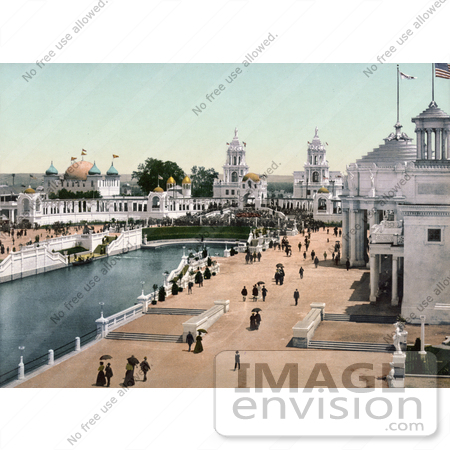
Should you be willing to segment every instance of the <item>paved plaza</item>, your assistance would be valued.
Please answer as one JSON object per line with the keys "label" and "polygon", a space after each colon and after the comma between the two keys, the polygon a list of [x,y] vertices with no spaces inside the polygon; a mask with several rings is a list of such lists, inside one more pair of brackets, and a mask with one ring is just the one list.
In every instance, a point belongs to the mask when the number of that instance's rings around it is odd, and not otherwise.
{"label": "paved plaza", "polygon": [[[143,382],[136,369],[137,380],[134,388],[147,387],[160,388],[214,388],[214,359],[219,353],[229,351],[229,368],[224,357],[217,358],[218,369],[224,385],[233,386],[237,378],[237,372],[232,371],[234,364],[233,354],[236,349],[242,353],[241,362],[251,358],[252,352],[266,350],[267,362],[281,368],[288,359],[289,352],[296,352],[293,358],[302,362],[301,382],[307,379],[315,363],[326,363],[332,372],[341,373],[345,367],[356,362],[372,363],[381,369],[373,375],[379,378],[377,387],[384,386],[380,376],[388,374],[392,353],[376,353],[297,349],[289,346],[292,336],[292,327],[306,316],[313,301],[326,303],[325,312],[340,314],[369,314],[394,316],[400,314],[400,307],[391,307],[389,299],[382,298],[375,306],[369,303],[369,270],[361,268],[346,270],[344,260],[338,268],[331,260],[332,246],[338,239],[323,230],[311,234],[311,241],[306,260],[296,245],[305,238],[300,234],[289,238],[294,253],[289,257],[282,251],[270,249],[262,253],[262,261],[246,265],[243,253],[227,258],[216,258],[221,265],[219,274],[204,282],[204,287],[194,286],[192,295],[188,295],[186,290],[176,296],[169,296],[164,303],[159,302],[156,307],[210,309],[216,300],[230,300],[230,310],[208,329],[208,334],[203,336],[204,352],[197,354],[189,353],[187,344],[103,339],[85,349],[75,356],[24,382],[18,387],[95,387],[99,357],[106,354],[112,355],[111,363],[114,373],[110,387],[118,388],[124,380],[126,359],[133,354],[140,362],[146,355],[152,367],[147,381]],[[314,339],[325,340],[384,343],[390,340],[394,327],[390,325],[324,321],[317,330]],[[114,331],[175,335],[182,335],[182,324],[189,316],[144,315]],[[243,301],[240,292],[244,285],[250,290],[257,281],[264,281],[268,290],[266,302]],[[427,326],[426,344],[440,344],[450,330],[448,326]],[[251,309],[260,307],[262,320],[259,330],[250,331]],[[284,263],[286,276],[282,286],[276,285],[274,279],[276,263]],[[420,335],[420,326],[407,326],[409,344]],[[321,262],[316,270],[309,254],[313,249]],[[294,306],[293,292],[297,287],[300,293],[299,306]],[[305,270],[302,281],[298,272],[301,265]],[[327,261],[322,260],[324,251],[328,253]],[[130,306],[135,302],[130,296]],[[341,383],[337,376],[337,386]]]}

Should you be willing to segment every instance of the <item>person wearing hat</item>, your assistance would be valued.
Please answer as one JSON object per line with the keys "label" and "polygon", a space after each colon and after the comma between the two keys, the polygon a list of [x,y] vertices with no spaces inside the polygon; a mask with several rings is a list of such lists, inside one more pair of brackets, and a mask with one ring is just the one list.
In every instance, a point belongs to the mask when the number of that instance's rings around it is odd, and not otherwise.
{"label": "person wearing hat", "polygon": [[186,337],[186,343],[187,343],[189,347],[188,352],[192,351],[191,350],[191,347],[194,342],[194,338],[191,332],[192,331],[189,331],[187,336]]}
{"label": "person wearing hat", "polygon": [[237,367],[239,371],[240,369],[240,356],[239,351],[236,351],[235,356],[235,362],[234,371],[235,371]]}
{"label": "person wearing hat", "polygon": [[108,362],[106,369],[105,370],[105,374],[107,381],[107,387],[110,387],[110,380],[112,376],[113,378],[113,373],[110,362],[109,364]]}
{"label": "person wearing hat", "polygon": [[150,366],[147,360],[147,357],[144,357],[144,360],[140,363],[140,367],[142,371],[144,374],[144,378],[143,380],[144,382],[147,381],[147,373],[150,369],[151,370]]}

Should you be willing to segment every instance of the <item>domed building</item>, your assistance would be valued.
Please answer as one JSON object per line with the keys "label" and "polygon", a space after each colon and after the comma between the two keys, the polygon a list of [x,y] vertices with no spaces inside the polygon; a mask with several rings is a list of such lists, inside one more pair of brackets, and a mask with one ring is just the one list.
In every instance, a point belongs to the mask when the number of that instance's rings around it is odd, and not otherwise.
{"label": "domed building", "polygon": [[310,211],[312,210],[315,220],[328,221],[340,221],[342,211],[339,196],[342,192],[343,188],[343,178],[341,172],[337,171],[330,171],[328,162],[326,156],[326,147],[321,141],[318,135],[318,128],[316,127],[314,136],[312,142],[308,142],[307,155],[307,160],[304,165],[304,171],[296,171],[293,173],[294,179],[292,204],[299,205]]}
{"label": "domed building", "polygon": [[166,182],[166,190],[165,190],[159,186],[155,187],[148,195],[148,208],[154,217],[163,217],[168,216],[175,217],[186,214],[189,211],[195,211],[196,209],[197,199],[193,199],[191,195],[191,189],[192,183],[189,177],[185,176],[179,186],[174,178],[171,175]]}
{"label": "domed building", "polygon": [[238,137],[238,131],[236,127],[234,137],[227,150],[226,161],[223,167],[223,180],[214,180],[213,191],[213,196],[216,202],[224,203],[228,202],[241,208],[246,207],[253,207],[257,209],[264,205],[267,200],[267,182],[264,177],[249,171],[249,167],[246,163],[246,143],[241,143]]}
{"label": "domed building", "polygon": [[79,161],[74,161],[65,171],[63,176],[60,176],[52,161],[50,166],[46,171],[44,177],[44,189],[47,194],[56,192],[62,189],[75,192],[79,191],[84,192],[96,190],[99,191],[102,197],[120,195],[120,176],[117,170],[112,163],[105,175],[102,175],[101,171],[96,164],[96,162],[92,163],[88,161],[83,160]]}

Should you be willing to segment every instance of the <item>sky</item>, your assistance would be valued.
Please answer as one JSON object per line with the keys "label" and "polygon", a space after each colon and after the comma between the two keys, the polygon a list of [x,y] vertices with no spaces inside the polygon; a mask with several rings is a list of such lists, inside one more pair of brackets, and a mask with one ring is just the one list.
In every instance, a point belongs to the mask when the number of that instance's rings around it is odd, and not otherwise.
{"label": "sky", "polygon": [[[345,171],[346,166],[380,145],[391,132],[396,121],[396,64],[250,64],[246,66],[242,63],[224,64],[48,64],[40,70],[35,64],[0,64],[0,173],[44,173],[51,161],[61,174],[67,169],[71,156],[80,158],[82,148],[87,151],[86,160],[94,162],[104,174],[111,164],[113,153],[120,156],[113,163],[120,173],[129,174],[149,157],[177,162],[187,174],[194,165],[214,168],[221,174],[227,148],[237,126],[239,138],[247,143],[247,162],[252,172],[263,173],[275,162],[278,166],[274,175],[291,175],[294,170],[302,170],[306,158],[307,142],[312,140],[317,125],[322,142],[327,142],[327,157],[331,170]],[[404,127],[402,131],[415,138],[412,118],[427,108],[431,100],[431,64],[401,64],[399,70],[418,79],[400,81],[400,121]],[[437,78],[435,100],[444,111],[450,112],[450,81]],[[223,84],[223,90],[210,101],[205,97]],[[37,73],[27,81],[22,76],[34,68]],[[227,80],[236,69],[242,70],[230,84]],[[363,73],[371,65],[373,70],[369,76]]]}

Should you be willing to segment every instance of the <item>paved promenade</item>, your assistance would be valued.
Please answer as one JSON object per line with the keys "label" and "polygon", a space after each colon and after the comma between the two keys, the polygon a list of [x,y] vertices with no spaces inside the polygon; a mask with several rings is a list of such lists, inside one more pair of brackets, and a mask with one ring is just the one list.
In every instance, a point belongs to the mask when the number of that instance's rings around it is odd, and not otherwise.
{"label": "paved promenade", "polygon": [[[218,369],[227,376],[221,376],[221,383],[232,386],[236,384],[237,372],[233,372],[234,363],[233,352],[238,349],[242,355],[242,362],[257,350],[267,350],[267,362],[282,367],[287,360],[287,352],[296,352],[294,358],[300,359],[304,368],[302,379],[307,379],[315,363],[326,363],[332,372],[341,373],[345,366],[357,362],[367,362],[385,366],[376,376],[386,375],[392,354],[295,349],[288,346],[292,336],[292,327],[308,313],[312,302],[325,302],[327,313],[394,315],[399,314],[399,308],[390,307],[388,299],[381,300],[376,306],[368,302],[369,286],[369,269],[345,269],[345,261],[338,268],[330,260],[332,251],[330,247],[338,238],[332,237],[330,228],[329,236],[323,231],[312,233],[307,260],[296,246],[303,235],[288,238],[294,251],[292,257],[287,257],[283,251],[270,249],[262,253],[262,262],[246,265],[243,254],[227,258],[217,258],[221,265],[220,274],[205,281],[203,287],[194,286],[192,296],[185,290],[176,297],[169,296],[164,303],[158,302],[157,307],[209,309],[215,300],[230,300],[230,311],[217,321],[203,338],[204,351],[199,354],[187,353],[187,344],[112,340],[104,339],[73,357],[22,383],[19,387],[95,387],[95,383],[100,356],[106,354],[112,355],[111,364],[114,372],[111,387],[118,388],[124,380],[126,359],[133,355],[141,361],[146,355],[152,367],[146,383],[138,379],[134,388],[147,387],[161,388],[214,387],[214,359],[220,352],[229,351],[228,356],[218,358]],[[385,343],[384,338],[392,333],[393,325],[322,322],[313,339]],[[180,335],[186,316],[145,315],[114,331]],[[240,292],[244,285],[250,290],[257,281],[264,281],[268,290],[266,302],[243,301]],[[427,327],[427,344],[441,343],[449,327]],[[259,330],[250,331],[249,318],[254,307],[261,308],[262,323]],[[284,264],[286,276],[283,286],[276,285],[273,280],[277,262]],[[421,328],[409,326],[409,342],[413,343]],[[313,264],[310,253],[314,249],[321,262],[316,270]],[[297,287],[300,292],[299,306],[294,306],[293,292]],[[305,269],[303,281],[299,276],[300,265]],[[328,261],[322,261],[325,249],[328,254]],[[335,383],[340,386],[340,376]],[[135,300],[130,297],[130,306]]]}

